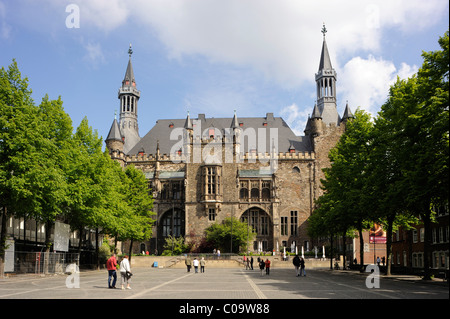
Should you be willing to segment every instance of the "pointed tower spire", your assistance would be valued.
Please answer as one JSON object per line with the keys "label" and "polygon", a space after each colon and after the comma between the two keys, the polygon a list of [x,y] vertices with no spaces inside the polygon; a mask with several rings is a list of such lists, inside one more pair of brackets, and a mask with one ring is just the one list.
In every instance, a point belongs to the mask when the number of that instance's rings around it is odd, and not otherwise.
{"label": "pointed tower spire", "polygon": [[325,37],[327,30],[324,23],[321,33],[323,33],[323,42],[319,65],[319,69],[315,76],[317,88],[317,104],[321,117],[326,125],[332,124],[339,125],[340,119],[336,106],[336,80],[337,76],[336,72],[332,67],[332,66]]}
{"label": "pointed tower spire", "polygon": [[329,54],[327,45],[325,37],[325,35],[327,31],[324,23],[322,31],[323,35],[323,43],[322,48],[321,57],[319,65],[319,71],[324,70],[332,70],[331,60]]}
{"label": "pointed tower spire", "polygon": [[131,61],[131,56],[133,52],[131,47],[131,43],[130,42],[129,51],[128,49],[129,59],[127,67],[124,78],[122,82],[122,86],[131,86],[135,87],[136,85],[133,69]]}
{"label": "pointed tower spire", "polygon": [[193,127],[190,117],[189,112],[189,111],[188,111],[184,127],[186,129],[191,129],[192,131]]}
{"label": "pointed tower spire", "polygon": [[136,143],[140,140],[137,117],[138,102],[140,97],[140,91],[137,90],[136,83],[131,58],[133,51],[130,43],[128,51],[129,59],[125,75],[118,93],[118,98],[120,101],[120,126],[122,134],[124,138],[124,152],[128,153]]}
{"label": "pointed tower spire", "polygon": [[311,118],[315,119],[316,118],[321,119],[322,117],[320,112],[317,106],[317,105],[316,103],[313,109],[313,112]]}
{"label": "pointed tower spire", "polygon": [[239,124],[236,113],[236,110],[234,110],[234,114],[231,125],[231,128],[234,129],[239,127]]}
{"label": "pointed tower spire", "polygon": [[345,110],[343,116],[342,121],[348,120],[350,118],[354,118],[354,116],[351,111],[348,105],[348,101],[347,101]]}

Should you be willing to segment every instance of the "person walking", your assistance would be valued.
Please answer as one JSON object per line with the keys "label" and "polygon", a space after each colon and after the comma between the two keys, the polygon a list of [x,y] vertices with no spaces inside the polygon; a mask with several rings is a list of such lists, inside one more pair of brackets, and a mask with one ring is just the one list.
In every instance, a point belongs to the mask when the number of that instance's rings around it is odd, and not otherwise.
{"label": "person walking", "polygon": [[205,271],[205,266],[206,262],[203,256],[200,261],[201,273],[204,273]]}
{"label": "person walking", "polygon": [[262,277],[263,275],[263,271],[265,267],[265,263],[263,259],[261,258],[259,262],[260,273]]}
{"label": "person walking", "polygon": [[305,262],[303,258],[301,256],[300,259],[300,271],[299,276],[302,276],[303,273],[303,276],[306,276],[305,266]]}
{"label": "person walking", "polygon": [[[115,285],[116,285],[117,277],[116,269],[117,267],[117,262],[115,253],[113,253],[107,261],[106,264],[108,272],[108,288],[116,288]],[[112,278],[112,282],[111,284],[111,280]]]}
{"label": "person walking", "polygon": [[300,266],[300,259],[298,255],[296,255],[293,259],[293,263],[295,267],[296,273],[297,278],[299,276]]}
{"label": "person walking", "polygon": [[253,257],[251,257],[250,262],[251,270],[253,270],[253,261],[254,263]]}
{"label": "person walking", "polygon": [[131,277],[132,275],[129,261],[127,255],[125,255],[120,264],[121,284],[121,288],[124,289],[124,284],[126,284],[126,289],[131,289],[130,284]]}
{"label": "person walking", "polygon": [[266,259],[265,263],[266,275],[270,275],[270,260],[268,259]]}
{"label": "person walking", "polygon": [[196,274],[197,272],[198,274],[198,270],[199,262],[197,258],[194,258],[193,263],[194,269]]}
{"label": "person walking", "polygon": [[186,256],[185,263],[185,264],[187,268],[187,272],[190,272],[191,266],[192,265],[191,260],[189,256]]}

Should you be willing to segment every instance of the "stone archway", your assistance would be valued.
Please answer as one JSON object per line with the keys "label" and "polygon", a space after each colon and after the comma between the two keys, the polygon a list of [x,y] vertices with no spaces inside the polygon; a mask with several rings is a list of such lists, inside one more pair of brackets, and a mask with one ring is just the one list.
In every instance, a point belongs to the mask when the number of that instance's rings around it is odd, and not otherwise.
{"label": "stone archway", "polygon": [[273,223],[271,218],[269,214],[261,208],[257,207],[251,207],[242,213],[240,219],[242,222],[246,222],[250,226],[252,226],[257,235],[252,244],[250,244],[249,249],[258,252],[267,251],[265,252],[270,252],[274,249],[273,240]]}
{"label": "stone archway", "polygon": [[161,252],[163,251],[163,247],[165,243],[165,239],[170,236],[176,237],[185,236],[185,213],[182,209],[178,208],[172,208],[168,210],[160,217],[158,225],[158,244],[157,242],[158,251]]}

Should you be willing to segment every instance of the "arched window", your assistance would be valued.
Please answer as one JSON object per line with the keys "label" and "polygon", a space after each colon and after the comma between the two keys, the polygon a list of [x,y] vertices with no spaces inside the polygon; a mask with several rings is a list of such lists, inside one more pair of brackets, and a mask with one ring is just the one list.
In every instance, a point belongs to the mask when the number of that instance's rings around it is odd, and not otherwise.
{"label": "arched window", "polygon": [[262,201],[270,201],[270,189],[268,188],[263,188],[262,191]]}
{"label": "arched window", "polygon": [[252,188],[251,191],[251,201],[259,201],[259,189],[257,188]]}
{"label": "arched window", "polygon": [[241,188],[240,191],[240,199],[243,200],[248,200],[248,189],[246,188]]}
{"label": "arched window", "polygon": [[293,168],[292,171],[294,173],[300,173],[300,170],[297,166]]}
{"label": "arched window", "polygon": [[167,212],[164,216],[162,220],[162,233],[163,237],[174,236],[174,237],[178,237],[182,236],[182,212],[179,210],[174,209]]}

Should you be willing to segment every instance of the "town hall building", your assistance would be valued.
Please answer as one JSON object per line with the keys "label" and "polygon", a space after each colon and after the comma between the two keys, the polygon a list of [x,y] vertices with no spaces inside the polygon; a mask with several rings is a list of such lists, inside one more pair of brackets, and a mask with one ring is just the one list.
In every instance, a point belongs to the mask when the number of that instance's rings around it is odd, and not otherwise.
{"label": "town hall building", "polygon": [[314,202],[322,193],[319,180],[324,177],[322,169],[329,166],[328,152],[338,141],[345,129],[347,120],[353,116],[347,104],[341,117],[337,111],[336,88],[337,75],[332,66],[326,42],[324,27],[322,51],[320,55],[318,71],[315,75],[317,99],[304,130],[304,136],[297,136],[283,119],[272,113],[250,117],[239,117],[236,111],[230,110],[230,116],[226,118],[210,117],[206,114],[188,115],[184,119],[158,119],[152,129],[144,135],[139,133],[138,116],[140,92],[134,75],[131,57],[132,53],[130,46],[128,64],[118,95],[120,108],[119,119],[114,120],[105,142],[112,159],[119,161],[123,167],[131,164],[143,171],[148,180],[154,200],[155,224],[152,240],[135,245],[135,252],[162,250],[167,236],[182,236],[188,241],[200,241],[206,228],[231,216],[246,222],[253,227],[257,235],[249,247],[250,251],[278,251],[284,247],[304,247],[305,252],[314,246],[306,232],[308,219],[314,209]]}

